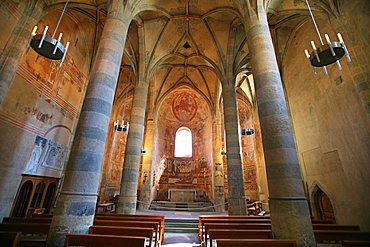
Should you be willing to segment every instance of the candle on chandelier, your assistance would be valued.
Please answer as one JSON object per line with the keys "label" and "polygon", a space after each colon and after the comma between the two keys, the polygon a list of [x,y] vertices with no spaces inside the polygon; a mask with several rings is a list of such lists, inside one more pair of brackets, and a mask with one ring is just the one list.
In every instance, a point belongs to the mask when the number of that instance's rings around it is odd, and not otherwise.
{"label": "candle on chandelier", "polygon": [[328,34],[325,34],[325,37],[328,44],[331,44],[330,38],[329,38]]}
{"label": "candle on chandelier", "polygon": [[46,36],[48,30],[48,26],[46,26],[44,30],[44,31],[43,35],[39,44],[39,47],[37,48],[41,48],[41,47]]}
{"label": "candle on chandelier", "polygon": [[310,55],[307,49],[305,49],[305,53],[307,58],[310,58]]}
{"label": "candle on chandelier", "polygon": [[35,36],[36,34],[37,28],[39,27],[35,26],[33,29],[32,34],[32,36]]}
{"label": "candle on chandelier", "polygon": [[316,50],[316,45],[315,47],[314,41],[311,41],[311,44],[314,50]]}

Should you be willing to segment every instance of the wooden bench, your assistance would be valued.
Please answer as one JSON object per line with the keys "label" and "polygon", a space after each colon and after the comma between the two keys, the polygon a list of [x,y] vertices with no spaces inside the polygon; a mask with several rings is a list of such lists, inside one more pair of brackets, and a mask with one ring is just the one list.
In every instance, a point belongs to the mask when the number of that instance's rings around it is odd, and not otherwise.
{"label": "wooden bench", "polygon": [[[149,242],[149,247],[153,246],[152,245],[153,237],[153,228],[132,227],[118,227],[98,226],[92,226],[88,229],[90,234],[111,235],[132,236],[144,237],[148,238]],[[157,243],[154,244],[157,245]]]}
{"label": "wooden bench", "polygon": [[72,246],[82,246],[95,247],[118,246],[140,247],[144,247],[145,243],[145,237],[120,236],[105,235],[91,234],[67,234],[65,241],[65,247]]}
{"label": "wooden bench", "polygon": [[2,222],[5,223],[39,223],[50,224],[52,219],[53,218],[36,218],[38,217],[33,218],[15,217],[4,217]]}
{"label": "wooden bench", "polygon": [[360,227],[357,225],[351,225],[333,224],[312,224],[313,230],[335,230],[352,231],[360,231]]}
{"label": "wooden bench", "polygon": [[315,238],[317,243],[336,242],[340,242],[344,240],[350,240],[369,241],[370,239],[370,232],[353,231],[333,230],[314,230],[314,232]]}
{"label": "wooden bench", "polygon": [[213,230],[209,230],[209,235],[210,247],[212,247],[213,243],[214,240],[221,239],[273,239],[272,230],[241,230],[237,229],[229,230],[211,229]]}
{"label": "wooden bench", "polygon": [[288,240],[268,239],[258,239],[260,240],[255,239],[251,240],[245,239],[233,240],[235,239],[220,239],[216,241],[217,243],[217,247],[297,247],[298,243],[296,240]]}
{"label": "wooden bench", "polygon": [[316,219],[312,219],[312,224],[334,224],[333,220],[324,220]]}
{"label": "wooden bench", "polygon": [[95,215],[95,219],[108,220],[112,219],[115,220],[124,220],[128,219],[132,221],[133,220],[137,220],[143,218],[144,218],[144,221],[149,221],[146,219],[155,220],[160,220],[159,223],[160,238],[159,239],[161,243],[163,242],[164,232],[164,222],[165,218],[164,216],[156,215],[152,215],[134,214],[136,215],[128,214],[99,214],[99,213]]}
{"label": "wooden bench", "polygon": [[368,241],[351,240],[343,240],[342,243],[342,247],[370,247],[370,240]]}
{"label": "wooden bench", "polygon": [[204,223],[204,234],[202,237],[202,243],[203,241],[207,247],[208,236],[210,230],[238,230],[236,229],[243,230],[271,230],[271,224],[264,223],[258,224],[251,224],[231,223]]}
{"label": "wooden bench", "polygon": [[159,237],[159,228],[157,222],[149,221],[126,221],[108,220],[94,220],[93,226],[106,226],[125,227],[137,227],[148,228],[152,228],[154,232],[154,238],[156,243],[158,243],[160,242]]}
{"label": "wooden bench", "polygon": [[0,231],[0,232],[0,246],[15,247],[17,246],[20,240],[21,234],[21,232],[2,231]]}
{"label": "wooden bench", "polygon": [[254,216],[231,216],[229,217],[225,217],[217,219],[218,218],[204,218],[199,220],[198,227],[198,231],[200,242],[204,239],[203,237],[205,229],[204,225],[208,223],[225,223],[246,224],[271,224],[271,220],[270,219],[266,219]]}
{"label": "wooden bench", "polygon": [[15,232],[21,232],[20,246],[21,245],[31,245],[44,246],[46,245],[47,237],[50,228],[50,224],[38,223],[0,223],[0,231]]}

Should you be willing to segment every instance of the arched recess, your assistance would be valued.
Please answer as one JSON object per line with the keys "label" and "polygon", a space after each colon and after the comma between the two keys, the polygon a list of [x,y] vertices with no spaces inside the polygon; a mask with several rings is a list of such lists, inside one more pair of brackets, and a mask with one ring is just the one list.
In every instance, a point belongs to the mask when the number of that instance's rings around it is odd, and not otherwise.
{"label": "arched recess", "polygon": [[33,190],[33,185],[32,181],[26,181],[21,187],[19,191],[15,205],[11,216],[14,217],[25,217],[27,212],[29,201],[31,196],[32,188]]}
{"label": "arched recess", "polygon": [[55,196],[56,192],[56,187],[57,189],[56,183],[50,183],[48,186],[45,196],[45,198],[42,207],[42,208],[46,209],[44,211],[44,213],[48,214],[50,211],[51,206]]}
{"label": "arched recess", "polygon": [[41,200],[42,200],[45,187],[45,183],[43,182],[41,182],[36,185],[35,191],[32,198],[31,202],[30,209],[34,209],[39,208],[41,204]]}
{"label": "arched recess", "polygon": [[332,203],[328,195],[322,190],[318,184],[316,184],[314,188],[312,193],[314,214],[317,218],[324,220],[330,220],[334,222],[335,223],[336,222],[335,217],[335,215]]}

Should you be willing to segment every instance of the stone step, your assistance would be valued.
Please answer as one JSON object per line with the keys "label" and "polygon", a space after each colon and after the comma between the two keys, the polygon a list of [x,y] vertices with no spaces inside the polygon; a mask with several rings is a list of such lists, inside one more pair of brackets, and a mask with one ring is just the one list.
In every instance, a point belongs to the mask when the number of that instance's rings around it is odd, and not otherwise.
{"label": "stone step", "polygon": [[198,231],[198,220],[194,219],[165,219],[165,232],[178,233],[197,233]]}

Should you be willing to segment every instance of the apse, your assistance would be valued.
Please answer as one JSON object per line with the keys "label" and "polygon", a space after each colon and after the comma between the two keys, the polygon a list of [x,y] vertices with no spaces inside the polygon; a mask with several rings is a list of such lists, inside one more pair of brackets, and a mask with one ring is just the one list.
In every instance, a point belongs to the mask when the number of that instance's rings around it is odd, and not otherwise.
{"label": "apse", "polygon": [[157,115],[157,132],[155,138],[154,168],[155,184],[157,187],[157,200],[184,201],[210,201],[212,198],[212,136],[211,113],[209,106],[201,95],[193,89],[186,86],[174,90],[164,98],[159,107]]}

